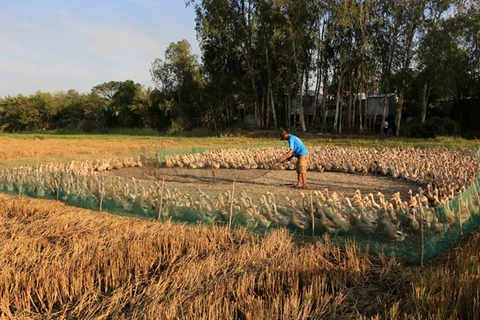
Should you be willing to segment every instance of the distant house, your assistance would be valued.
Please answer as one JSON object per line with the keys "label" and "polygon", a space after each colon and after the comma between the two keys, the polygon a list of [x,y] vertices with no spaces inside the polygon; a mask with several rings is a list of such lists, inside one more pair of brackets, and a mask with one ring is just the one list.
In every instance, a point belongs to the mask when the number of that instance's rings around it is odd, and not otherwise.
{"label": "distant house", "polygon": [[[372,118],[376,115],[378,117],[382,117],[383,113],[383,106],[385,102],[387,103],[386,114],[386,118],[390,117],[393,118],[396,114],[397,104],[398,98],[395,93],[383,94],[371,94],[367,95],[363,93],[357,94],[356,106],[362,105],[362,111],[365,115],[364,107],[367,106],[367,110],[366,114],[368,118]],[[315,107],[313,94],[308,96],[304,96],[305,106],[304,113],[306,117],[313,116]],[[327,102],[327,117],[335,117],[335,98],[330,98]],[[295,117],[300,114],[300,110],[298,106],[296,106],[296,102],[293,102],[293,106],[291,110],[291,116]],[[320,109],[323,99],[323,95],[320,94],[317,101],[317,116],[319,115]],[[344,97],[342,102],[345,107],[348,102],[348,97]]]}
{"label": "distant house", "polygon": [[396,115],[398,98],[395,93],[390,93],[388,94],[372,94],[368,96],[368,101],[365,97],[359,101],[362,101],[362,106],[367,105],[367,117],[374,117],[375,115],[378,117],[383,115],[383,108],[385,101],[387,105],[386,110],[386,117],[393,117]]}

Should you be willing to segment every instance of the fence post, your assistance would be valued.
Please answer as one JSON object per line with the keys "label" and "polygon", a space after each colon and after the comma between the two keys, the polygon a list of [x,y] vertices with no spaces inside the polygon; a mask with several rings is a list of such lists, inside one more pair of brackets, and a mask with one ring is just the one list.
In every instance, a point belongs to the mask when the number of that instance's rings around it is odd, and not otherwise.
{"label": "fence post", "polygon": [[163,177],[162,184],[160,194],[160,199],[158,215],[157,220],[160,220],[161,219],[161,215],[163,202],[163,198],[164,184],[165,179]]}
{"label": "fence post", "polygon": [[228,227],[230,231],[231,228],[233,212],[233,205],[234,197],[235,185],[235,181],[233,181],[232,190],[232,195],[230,201],[230,207],[229,222]]}
{"label": "fence post", "polygon": [[312,195],[312,191],[310,191],[310,201],[311,217],[312,231],[312,235],[314,239],[315,237],[315,232],[314,217],[313,202]]}

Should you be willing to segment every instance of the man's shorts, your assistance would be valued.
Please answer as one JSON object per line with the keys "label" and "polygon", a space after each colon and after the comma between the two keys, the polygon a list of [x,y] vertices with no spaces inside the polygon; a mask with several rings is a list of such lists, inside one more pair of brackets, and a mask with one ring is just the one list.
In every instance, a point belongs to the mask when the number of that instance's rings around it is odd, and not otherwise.
{"label": "man's shorts", "polygon": [[301,174],[307,173],[308,163],[308,159],[309,155],[308,154],[304,156],[299,156],[297,160],[297,173],[303,173]]}

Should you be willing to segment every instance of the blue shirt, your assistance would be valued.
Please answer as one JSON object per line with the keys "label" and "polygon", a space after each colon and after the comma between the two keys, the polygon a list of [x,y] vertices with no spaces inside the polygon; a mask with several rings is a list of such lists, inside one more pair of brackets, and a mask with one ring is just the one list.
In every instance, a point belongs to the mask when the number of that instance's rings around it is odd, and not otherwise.
{"label": "blue shirt", "polygon": [[297,137],[291,134],[289,134],[288,140],[289,148],[294,151],[293,152],[293,156],[295,157],[304,156],[308,154],[310,154],[309,153],[303,142]]}

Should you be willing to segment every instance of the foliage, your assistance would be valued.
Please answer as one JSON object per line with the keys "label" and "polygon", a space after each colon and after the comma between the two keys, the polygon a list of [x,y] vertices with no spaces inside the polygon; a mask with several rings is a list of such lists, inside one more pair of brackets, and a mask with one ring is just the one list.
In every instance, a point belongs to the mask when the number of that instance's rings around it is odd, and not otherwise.
{"label": "foliage", "polygon": [[[186,5],[196,12],[196,29],[200,45],[200,57],[194,52],[186,39],[170,43],[163,57],[154,59],[149,70],[156,88],[145,88],[131,80],[109,81],[94,86],[88,94],[75,92],[46,93],[38,92],[30,96],[6,97],[0,100],[0,130],[11,132],[27,130],[63,130],[83,132],[96,132],[104,129],[149,127],[162,132],[177,132],[202,127],[218,132],[247,126],[257,129],[274,129],[300,126],[301,131],[318,131],[332,133],[355,132],[374,134],[378,128],[375,124],[385,117],[396,118],[397,134],[405,134],[401,127],[408,116],[423,124],[433,116],[450,117],[459,123],[462,136],[473,136],[479,123],[469,101],[480,98],[480,58],[478,43],[480,8],[476,1],[436,0],[375,1],[369,0],[316,1],[296,0],[185,0]],[[358,98],[379,93],[395,93],[398,98],[396,111],[388,114],[384,107],[370,115]],[[411,129],[421,136],[435,134],[428,128],[422,133],[421,125]],[[456,129],[446,131],[456,133]]]}
{"label": "foliage", "polygon": [[153,62],[151,70],[152,78],[156,84],[157,89],[160,94],[156,94],[156,101],[158,108],[164,112],[172,120],[170,132],[179,132],[190,126],[202,113],[199,103],[202,81],[196,55],[191,53],[191,46],[185,39],[176,43],[171,43],[165,53],[165,61],[157,59]]}
{"label": "foliage", "polygon": [[410,137],[417,138],[433,138],[439,136],[456,136],[460,134],[460,127],[458,123],[454,120],[448,117],[441,118],[439,117],[433,117],[423,124],[421,123],[416,123],[411,125],[408,132]]}
{"label": "foliage", "polygon": [[190,127],[190,124],[186,118],[182,117],[177,117],[176,119],[172,121],[172,123],[170,127],[167,131],[167,134],[175,134],[183,132],[186,129]]}

